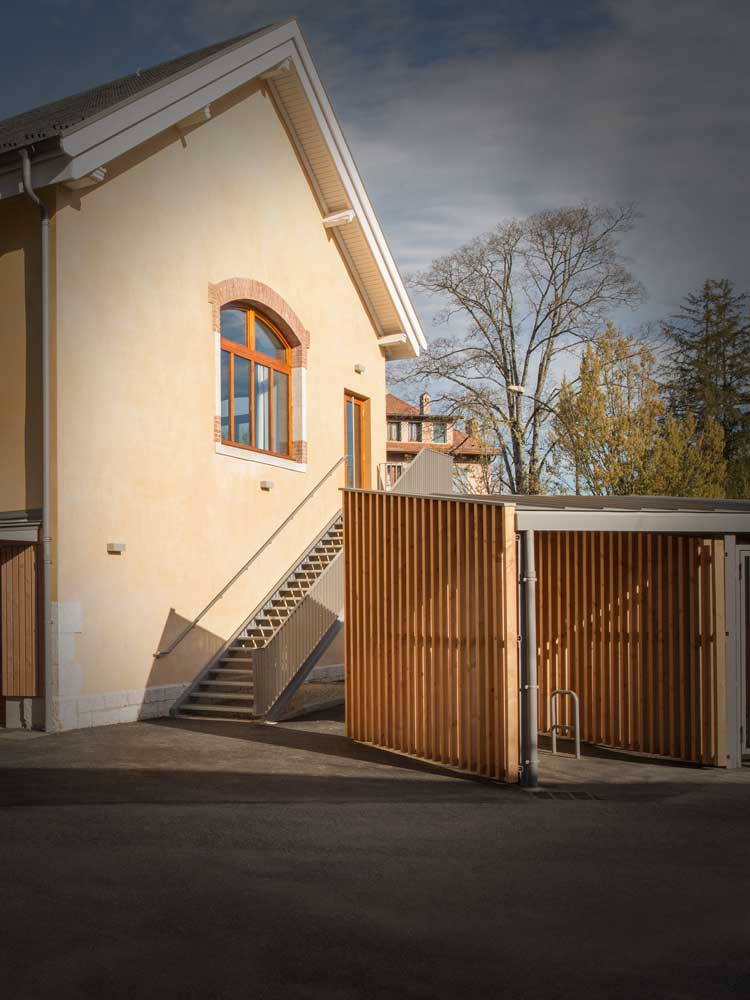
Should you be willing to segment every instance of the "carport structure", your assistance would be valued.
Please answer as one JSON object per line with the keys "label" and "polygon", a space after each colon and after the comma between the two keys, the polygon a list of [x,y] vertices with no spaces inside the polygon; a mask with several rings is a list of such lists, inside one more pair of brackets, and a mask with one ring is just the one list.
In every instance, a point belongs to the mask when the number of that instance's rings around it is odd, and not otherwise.
{"label": "carport structure", "polygon": [[[714,766],[739,767],[748,742],[748,570],[750,566],[750,502],[701,499],[412,495],[346,491],[343,508],[345,525],[347,732],[352,738],[502,780],[536,784],[537,733],[550,730],[550,695],[557,689],[574,690],[580,700],[580,736],[584,742]],[[558,722],[573,724],[569,698],[560,703]]]}

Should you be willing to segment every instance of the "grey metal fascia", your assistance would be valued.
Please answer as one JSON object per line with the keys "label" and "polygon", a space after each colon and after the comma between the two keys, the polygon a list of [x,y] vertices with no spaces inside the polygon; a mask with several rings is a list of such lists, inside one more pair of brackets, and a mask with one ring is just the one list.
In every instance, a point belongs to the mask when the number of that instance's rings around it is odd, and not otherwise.
{"label": "grey metal fascia", "polygon": [[717,535],[750,533],[750,513],[666,511],[643,512],[579,510],[519,510],[517,514],[518,530],[565,531],[607,531],[672,533]]}

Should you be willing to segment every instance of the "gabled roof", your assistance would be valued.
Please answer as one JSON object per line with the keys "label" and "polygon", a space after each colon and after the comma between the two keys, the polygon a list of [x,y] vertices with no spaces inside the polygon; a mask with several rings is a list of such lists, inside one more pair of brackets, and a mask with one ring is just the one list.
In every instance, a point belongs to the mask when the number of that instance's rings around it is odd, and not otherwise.
{"label": "gabled roof", "polygon": [[110,162],[170,127],[208,119],[211,103],[258,77],[264,78],[316,194],[323,219],[345,212],[344,217],[328,222],[367,307],[387,358],[413,357],[426,347],[426,340],[342,132],[296,21],[292,19],[234,38],[0,122],[0,199],[21,193],[18,149],[31,147],[32,181],[36,189],[58,183],[77,185],[100,182]]}
{"label": "gabled roof", "polygon": [[397,397],[391,393],[387,393],[386,398],[386,415],[396,417],[412,417],[417,420],[444,422],[448,423],[452,422],[455,418],[448,415],[430,412],[423,413],[420,408]]}
{"label": "gabled roof", "polygon": [[419,408],[401,399],[390,393],[386,394],[386,412],[387,416],[419,416],[420,412]]}
{"label": "gabled roof", "polygon": [[452,442],[450,449],[451,453],[456,455],[489,456],[499,455],[502,451],[499,449],[483,445],[483,443],[471,435],[462,431],[458,428],[454,427],[451,432]]}
{"label": "gabled roof", "polygon": [[263,29],[230,39],[136,72],[71,96],[49,103],[0,121],[0,152],[12,151],[47,139],[59,137],[75,127],[112,111],[158,86],[166,80],[177,77],[218,53],[261,33]]}

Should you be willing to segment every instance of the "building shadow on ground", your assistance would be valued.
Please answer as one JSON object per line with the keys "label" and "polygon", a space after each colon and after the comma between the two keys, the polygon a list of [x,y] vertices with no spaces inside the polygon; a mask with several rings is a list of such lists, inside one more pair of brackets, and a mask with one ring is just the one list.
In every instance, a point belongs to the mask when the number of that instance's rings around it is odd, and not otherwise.
{"label": "building shadow on ground", "polygon": [[240,722],[181,719],[155,720],[149,724],[217,736],[342,760],[378,765],[399,771],[414,772],[425,776],[450,778],[456,781],[479,785],[494,790],[512,787],[489,778],[470,774],[368,744],[358,742],[330,728],[340,729],[343,722],[344,710],[342,705],[336,705],[289,722],[272,725],[261,722]]}

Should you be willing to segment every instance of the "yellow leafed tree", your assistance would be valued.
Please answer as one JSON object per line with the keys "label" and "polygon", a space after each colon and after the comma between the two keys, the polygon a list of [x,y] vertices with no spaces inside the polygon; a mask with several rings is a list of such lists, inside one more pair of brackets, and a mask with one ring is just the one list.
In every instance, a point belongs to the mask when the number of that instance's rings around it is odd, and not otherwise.
{"label": "yellow leafed tree", "polygon": [[709,421],[701,431],[691,413],[682,418],[669,414],[655,376],[655,357],[646,345],[633,338],[623,336],[611,323],[598,341],[588,344],[583,352],[576,388],[566,381],[561,388],[554,425],[561,460],[575,479],[577,491],[599,495],[666,495],[719,497],[725,494],[726,466],[723,454],[723,430],[717,422]]}

